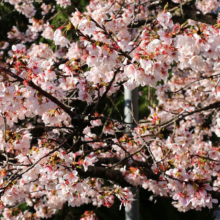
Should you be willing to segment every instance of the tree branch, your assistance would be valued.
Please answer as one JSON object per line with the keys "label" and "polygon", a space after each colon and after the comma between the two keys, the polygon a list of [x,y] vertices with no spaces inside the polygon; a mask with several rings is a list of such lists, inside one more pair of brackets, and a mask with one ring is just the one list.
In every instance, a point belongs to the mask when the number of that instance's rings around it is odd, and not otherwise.
{"label": "tree branch", "polygon": [[[66,106],[56,98],[53,96],[49,94],[49,93],[42,89],[34,83],[32,81],[28,81],[28,85],[39,92],[41,94],[56,104],[62,109],[71,117],[75,116],[75,114]],[[9,70],[2,67],[0,67],[1,70],[5,72],[4,73],[14,78],[18,81],[23,83],[26,80],[17,75],[13,73]]]}

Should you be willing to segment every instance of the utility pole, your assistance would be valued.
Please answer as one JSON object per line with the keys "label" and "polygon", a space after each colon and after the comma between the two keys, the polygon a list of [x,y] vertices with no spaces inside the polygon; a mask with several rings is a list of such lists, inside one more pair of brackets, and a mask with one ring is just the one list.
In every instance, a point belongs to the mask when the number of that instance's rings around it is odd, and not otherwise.
{"label": "utility pole", "polygon": [[[138,122],[138,88],[137,88],[132,91],[126,88],[124,88],[124,120],[126,123],[130,123],[128,125],[132,130],[135,126],[135,125],[134,118],[136,122],[137,120]],[[131,187],[131,191],[134,196],[134,200],[131,205],[131,209],[129,211],[126,207],[125,210],[125,220],[139,220],[139,193],[137,188],[133,187]],[[128,135],[130,135],[129,133],[131,132],[127,131]],[[133,112],[133,116],[132,114]]]}

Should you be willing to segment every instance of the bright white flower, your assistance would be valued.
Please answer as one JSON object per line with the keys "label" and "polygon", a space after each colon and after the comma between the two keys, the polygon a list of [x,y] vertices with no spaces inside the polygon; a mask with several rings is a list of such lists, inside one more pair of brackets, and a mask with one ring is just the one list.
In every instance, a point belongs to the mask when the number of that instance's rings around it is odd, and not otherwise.
{"label": "bright white flower", "polygon": [[171,28],[173,27],[173,21],[171,20],[172,16],[170,12],[161,12],[157,18],[158,21],[161,26],[163,26],[164,29]]}
{"label": "bright white flower", "polygon": [[54,33],[54,39],[55,45],[58,45],[62,47],[68,47],[70,44],[69,40],[65,37],[63,36],[60,28],[58,28]]}

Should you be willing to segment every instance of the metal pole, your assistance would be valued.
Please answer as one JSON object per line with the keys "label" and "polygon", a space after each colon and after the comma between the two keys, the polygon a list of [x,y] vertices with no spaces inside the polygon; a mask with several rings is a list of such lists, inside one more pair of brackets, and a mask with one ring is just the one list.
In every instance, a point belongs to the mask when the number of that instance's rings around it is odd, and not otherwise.
{"label": "metal pole", "polygon": [[[135,120],[138,121],[138,90],[137,88],[132,91],[126,88],[124,88],[124,121],[133,129],[135,126],[134,119],[133,121],[133,117],[134,115]],[[131,205],[131,209],[129,211],[126,207],[125,210],[125,220],[139,220],[139,193],[137,188],[133,187],[130,188],[132,189],[130,189],[134,196],[135,201],[133,201]],[[133,112],[133,116],[132,116],[132,112]]]}

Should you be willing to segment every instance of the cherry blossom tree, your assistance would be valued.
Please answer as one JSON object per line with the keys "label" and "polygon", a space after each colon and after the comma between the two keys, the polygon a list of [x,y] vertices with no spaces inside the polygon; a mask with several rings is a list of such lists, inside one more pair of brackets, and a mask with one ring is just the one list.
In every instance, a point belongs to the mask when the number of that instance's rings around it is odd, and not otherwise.
{"label": "cherry blossom tree", "polygon": [[[66,203],[72,207],[90,203],[98,207],[102,206],[111,207],[117,197],[123,206],[130,207],[134,198],[128,187],[141,187],[154,193],[152,198],[170,198],[173,204],[179,211],[200,210],[205,207],[211,208],[218,206],[220,195],[219,191],[220,183],[220,83],[220,18],[214,13],[220,5],[218,0],[174,0],[170,1],[162,0],[91,0],[84,13],[76,9],[69,14],[65,11],[73,3],[69,0],[43,1],[25,0],[3,0],[3,5],[7,4],[28,19],[29,24],[24,32],[14,25],[7,35],[7,40],[0,43],[1,64],[0,70],[0,207],[2,218],[8,220],[49,218]],[[135,130],[123,121],[122,113],[115,103],[122,92],[124,87],[129,89],[154,87],[158,105],[147,106],[151,114],[147,114],[139,121],[134,120]],[[62,13],[68,18],[63,22],[53,25],[51,21]],[[86,211],[81,219],[97,219],[93,211]],[[17,207],[25,202],[28,208],[23,212]]]}

